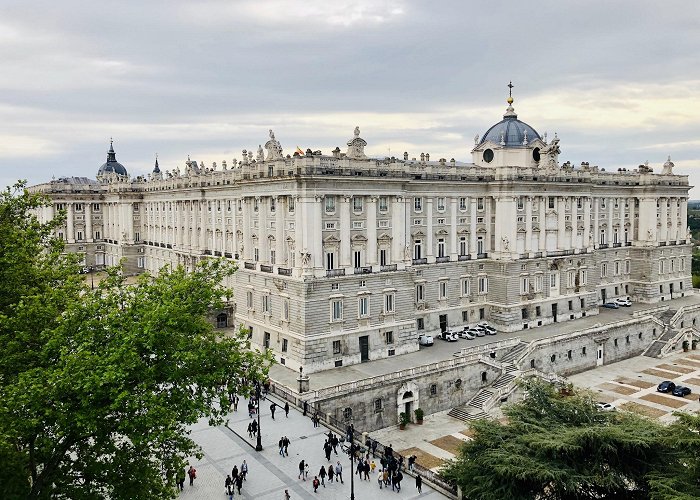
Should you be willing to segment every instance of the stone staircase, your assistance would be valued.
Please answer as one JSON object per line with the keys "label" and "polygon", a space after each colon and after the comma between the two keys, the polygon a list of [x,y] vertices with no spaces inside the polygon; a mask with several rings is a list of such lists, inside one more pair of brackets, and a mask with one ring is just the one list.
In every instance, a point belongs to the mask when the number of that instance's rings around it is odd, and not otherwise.
{"label": "stone staircase", "polygon": [[483,403],[490,399],[494,393],[487,388],[481,390],[466,404],[452,409],[448,414],[448,415],[463,421],[482,419],[489,417],[483,408]]}
{"label": "stone staircase", "polygon": [[664,331],[661,336],[653,341],[650,345],[643,353],[644,356],[656,358],[660,357],[663,349],[667,346],[668,342],[675,338],[680,333],[677,329],[671,326],[670,322],[676,313],[676,309],[668,309],[660,314],[657,318],[660,321],[664,324]]}
{"label": "stone staircase", "polygon": [[517,359],[526,349],[528,347],[529,343],[522,341],[518,344],[499,360],[504,363],[511,363]]}

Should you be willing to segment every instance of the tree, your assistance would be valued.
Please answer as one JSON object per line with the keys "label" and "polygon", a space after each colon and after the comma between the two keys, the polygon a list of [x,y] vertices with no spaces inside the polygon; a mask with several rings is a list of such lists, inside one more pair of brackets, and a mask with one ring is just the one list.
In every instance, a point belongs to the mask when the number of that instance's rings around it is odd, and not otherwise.
{"label": "tree", "polygon": [[448,463],[442,472],[445,477],[460,486],[466,498],[477,499],[599,499],[603,498],[630,499],[652,498],[653,486],[650,482],[658,472],[680,462],[681,457],[677,449],[667,440],[667,429],[659,423],[625,412],[600,412],[588,395],[561,396],[551,386],[531,381],[527,386],[528,398],[505,409],[507,424],[484,420],[473,423],[474,439],[463,446],[457,459]]}
{"label": "tree", "polygon": [[77,258],[63,253],[61,244],[50,236],[60,220],[41,225],[31,211],[46,202],[26,192],[22,183],[4,191],[0,200],[0,337],[4,349],[0,350],[0,482],[1,498],[91,498],[134,499],[171,498],[175,495],[174,472],[185,466],[184,459],[200,452],[188,435],[187,426],[205,416],[213,425],[225,422],[231,392],[250,393],[252,382],[266,378],[271,356],[250,351],[246,331],[228,338],[215,329],[208,318],[230,292],[219,285],[236,268],[223,260],[205,260],[189,273],[181,268],[165,268],[156,276],[142,275],[136,285],[127,285],[118,267],[92,291],[77,274]]}

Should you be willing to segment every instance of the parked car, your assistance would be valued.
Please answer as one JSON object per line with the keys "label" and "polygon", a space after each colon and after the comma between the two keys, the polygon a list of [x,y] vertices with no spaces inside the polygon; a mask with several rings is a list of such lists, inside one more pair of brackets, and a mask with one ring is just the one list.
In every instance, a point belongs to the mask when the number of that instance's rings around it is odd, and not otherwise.
{"label": "parked car", "polygon": [[486,325],[488,326],[483,326],[481,327],[482,329],[486,334],[487,335],[496,335],[497,333],[497,331],[493,327]]}
{"label": "parked car", "polygon": [[462,338],[469,340],[472,340],[477,336],[469,331],[469,328],[465,327],[459,335]]}
{"label": "parked car", "polygon": [[602,305],[603,307],[613,309],[618,309],[620,306],[615,302],[607,302]]}
{"label": "parked car", "polygon": [[486,331],[482,328],[478,328],[478,327],[474,329],[473,328],[474,334],[478,337],[482,337],[486,336]]}
{"label": "parked car", "polygon": [[674,390],[673,388],[672,395],[680,397],[684,397],[691,394],[691,390],[689,387],[677,385]]}
{"label": "parked car", "polygon": [[431,346],[434,344],[434,340],[432,336],[423,334],[424,335],[419,335],[418,339],[419,341],[419,345],[426,346]]}
{"label": "parked car", "polygon": [[459,336],[462,331],[462,327],[448,327],[447,330],[448,333],[453,334],[456,336]]}
{"label": "parked car", "polygon": [[457,342],[458,338],[457,334],[447,331],[440,333],[440,338],[445,341],[452,342]]}
{"label": "parked car", "polygon": [[619,306],[625,307],[629,307],[633,304],[632,303],[629,299],[625,298],[616,298],[614,302]]}
{"label": "parked car", "polygon": [[658,392],[669,393],[667,392],[672,392],[676,387],[675,383],[671,381],[663,381],[658,385],[657,390]]}
{"label": "parked car", "polygon": [[597,404],[596,402],[596,407],[601,411],[605,412],[614,411],[616,410],[616,407],[611,403],[598,402]]}

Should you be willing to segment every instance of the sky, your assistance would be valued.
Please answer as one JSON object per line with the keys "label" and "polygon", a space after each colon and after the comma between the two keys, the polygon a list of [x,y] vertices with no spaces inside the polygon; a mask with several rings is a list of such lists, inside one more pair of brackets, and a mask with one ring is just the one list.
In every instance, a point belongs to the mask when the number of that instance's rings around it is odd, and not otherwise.
{"label": "sky", "polygon": [[184,166],[187,156],[209,165],[231,160],[267,141],[271,128],[287,154],[299,147],[329,152],[337,146],[344,150],[357,125],[368,144],[364,151],[371,156],[421,156],[470,161],[474,138],[502,119],[511,80],[517,116],[543,134],[560,137],[560,161],[587,162],[605,169],[634,168],[646,161],[657,173],[670,154],[678,174],[689,175],[692,199],[700,199],[700,2],[684,0],[540,0],[536,2],[451,0],[217,0],[23,1],[2,0],[0,10],[0,187],[25,178],[31,185],[66,176],[95,177],[113,137],[118,159],[133,176],[150,173],[157,153],[162,171]]}

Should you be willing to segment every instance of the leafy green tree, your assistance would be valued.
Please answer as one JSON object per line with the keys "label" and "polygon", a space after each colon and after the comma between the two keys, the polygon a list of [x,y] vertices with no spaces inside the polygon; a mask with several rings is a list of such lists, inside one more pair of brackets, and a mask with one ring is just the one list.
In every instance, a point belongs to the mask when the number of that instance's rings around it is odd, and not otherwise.
{"label": "leafy green tree", "polygon": [[531,381],[527,387],[528,398],[505,409],[507,423],[482,420],[474,423],[475,438],[464,445],[457,459],[448,463],[442,472],[444,476],[461,487],[466,497],[474,500],[527,499],[577,500],[586,499],[651,499],[650,475],[669,464],[678,463],[680,453],[665,438],[668,431],[664,426],[648,419],[624,412],[600,412],[590,398],[584,394],[561,396],[551,386]]}
{"label": "leafy green tree", "polygon": [[251,351],[245,331],[228,338],[213,328],[208,316],[220,306],[230,292],[219,284],[236,269],[224,260],[202,261],[192,273],[179,268],[161,270],[158,276],[141,276],[137,285],[127,285],[118,267],[92,291],[78,276],[75,256],[66,255],[51,235],[61,219],[42,225],[31,213],[45,202],[19,184],[1,194],[0,203],[0,364],[0,498],[142,499],[175,497],[174,477],[187,457],[201,453],[188,435],[187,426],[205,417],[214,425],[225,422],[231,392],[248,393],[252,381],[265,379],[272,357]]}

